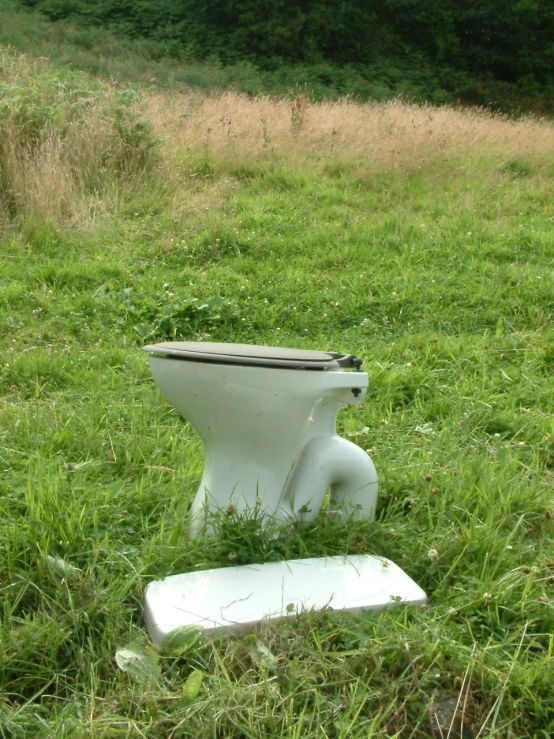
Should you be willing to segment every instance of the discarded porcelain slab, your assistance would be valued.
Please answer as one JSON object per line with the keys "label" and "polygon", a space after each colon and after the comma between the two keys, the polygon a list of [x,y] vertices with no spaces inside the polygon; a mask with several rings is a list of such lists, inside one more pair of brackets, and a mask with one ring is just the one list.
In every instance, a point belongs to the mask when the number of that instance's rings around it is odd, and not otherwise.
{"label": "discarded porcelain slab", "polygon": [[408,605],[423,605],[426,601],[426,594],[406,573],[390,560],[368,555],[355,555],[347,557],[314,558],[221,568],[171,576],[163,580],[150,583],[145,593],[145,621],[152,640],[159,645],[168,633],[181,626],[194,626],[222,635],[239,633],[259,621],[280,619],[292,616],[306,610],[327,608],[357,612],[367,609],[378,611],[400,603]]}

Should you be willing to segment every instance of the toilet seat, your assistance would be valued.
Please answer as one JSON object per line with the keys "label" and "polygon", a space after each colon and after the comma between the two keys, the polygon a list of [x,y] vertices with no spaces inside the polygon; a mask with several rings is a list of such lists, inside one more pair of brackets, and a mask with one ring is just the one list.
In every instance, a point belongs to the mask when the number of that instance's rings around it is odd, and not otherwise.
{"label": "toilet seat", "polygon": [[254,366],[272,368],[321,371],[348,368],[360,370],[362,361],[355,356],[329,352],[241,344],[206,342],[164,342],[143,347],[145,351],[158,356],[176,360],[228,365]]}

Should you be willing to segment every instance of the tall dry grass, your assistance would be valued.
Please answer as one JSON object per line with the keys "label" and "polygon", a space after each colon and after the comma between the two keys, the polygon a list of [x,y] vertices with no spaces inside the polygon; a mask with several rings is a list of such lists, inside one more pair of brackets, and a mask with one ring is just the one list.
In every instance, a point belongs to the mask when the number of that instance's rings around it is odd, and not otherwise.
{"label": "tall dry grass", "polygon": [[51,71],[45,60],[31,61],[0,50],[0,220],[9,221],[31,214],[63,222],[78,220],[85,223],[92,209],[96,211],[100,202],[108,205],[106,195],[116,185],[132,185],[153,167],[155,143],[150,124],[141,115],[139,98],[130,91],[120,91],[78,73]]}
{"label": "tall dry grass", "polygon": [[74,218],[81,210],[84,192],[80,178],[64,160],[61,142],[57,136],[50,135],[33,151],[19,146],[17,134],[10,127],[6,127],[0,151],[2,182],[2,197],[5,213],[13,216],[34,213],[44,218],[62,221]]}
{"label": "tall dry grass", "polygon": [[504,162],[537,166],[554,162],[554,123],[531,117],[514,120],[482,110],[412,105],[397,101],[361,105],[347,99],[333,103],[312,103],[300,96],[292,100],[266,97],[251,98],[230,92],[216,96],[157,93],[138,97],[83,75],[51,71],[46,60],[33,61],[0,52],[0,219],[7,220],[30,213],[62,222],[79,221],[84,228],[93,215],[117,206],[110,202],[109,190],[130,191],[146,177],[154,177],[165,192],[182,193],[185,188],[179,163],[190,155],[216,163],[246,166],[268,158],[287,165],[323,169],[330,166],[348,167],[353,173],[386,168],[404,171],[477,166]]}
{"label": "tall dry grass", "polygon": [[338,102],[312,103],[303,98],[289,100],[266,97],[250,98],[232,92],[217,97],[182,95],[151,95],[147,102],[148,114],[157,134],[164,139],[168,151],[175,153],[185,148],[197,152],[208,152],[215,157],[246,162],[255,161],[270,151],[283,160],[321,160],[333,155],[358,167],[393,167],[413,170],[434,163],[459,162],[492,158],[517,159],[538,163],[554,156],[554,123],[530,117],[515,120],[480,109],[462,109],[407,104],[397,100],[391,102],[359,104],[347,99]]}
{"label": "tall dry grass", "polygon": [[20,127],[13,121],[5,121],[0,142],[0,215],[6,219],[33,214],[44,218],[85,227],[92,213],[109,213],[115,204],[111,202],[108,193],[139,181],[145,170],[144,162],[133,163],[134,151],[119,140],[110,121],[106,119],[104,105],[98,104],[88,110],[87,119],[62,132],[52,127],[43,132],[38,141],[31,143],[21,136]]}

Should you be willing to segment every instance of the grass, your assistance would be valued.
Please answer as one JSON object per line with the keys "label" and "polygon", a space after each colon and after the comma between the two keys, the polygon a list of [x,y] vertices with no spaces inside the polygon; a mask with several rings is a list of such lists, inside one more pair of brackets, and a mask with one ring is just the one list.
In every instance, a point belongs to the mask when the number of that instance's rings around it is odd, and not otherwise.
{"label": "grass", "polygon": [[[0,150],[1,318],[0,477],[0,735],[4,737],[225,737],[550,737],[554,732],[552,484],[554,475],[552,279],[554,223],[549,204],[554,163],[552,125],[531,119],[514,122],[482,113],[401,106],[312,105],[232,96],[212,98],[134,94],[69,71],[5,54],[2,66],[3,146]],[[187,511],[202,471],[202,448],[193,431],[160,396],[150,376],[142,343],[173,338],[262,343],[352,352],[362,357],[371,382],[365,406],[341,413],[339,431],[372,453],[382,485],[377,520],[346,525],[321,519],[307,529],[260,532],[255,522],[224,516],[216,540],[187,540]],[[202,567],[349,552],[379,553],[396,561],[428,592],[429,607],[355,616],[328,611],[307,614],[236,639],[204,639],[176,653],[151,654],[142,620],[142,590],[152,578]],[[127,644],[147,665],[134,678],[117,665]]]}

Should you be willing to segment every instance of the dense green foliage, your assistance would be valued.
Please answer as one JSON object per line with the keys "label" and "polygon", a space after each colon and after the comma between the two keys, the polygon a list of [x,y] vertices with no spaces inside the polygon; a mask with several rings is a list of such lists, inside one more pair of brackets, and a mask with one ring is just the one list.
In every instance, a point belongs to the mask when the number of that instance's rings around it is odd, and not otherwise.
{"label": "dense green foliage", "polygon": [[387,100],[399,93],[415,98],[440,103],[448,101],[451,96],[440,86],[431,68],[419,66],[416,70],[406,63],[402,69],[378,61],[370,68],[347,65],[341,67],[327,62],[317,64],[273,62],[270,69],[241,58],[224,62],[213,56],[208,59],[185,58],[182,48],[149,38],[134,38],[117,32],[117,26],[109,32],[105,26],[61,21],[51,21],[42,13],[26,11],[16,0],[0,0],[0,44],[13,47],[36,58],[45,56],[53,63],[89,73],[121,84],[132,83],[159,88],[215,91],[228,89],[253,95],[268,93],[286,96],[292,90],[300,91],[315,100],[335,100],[348,95],[360,100]]}
{"label": "dense green foliage", "polygon": [[169,54],[182,59],[215,57],[227,64],[245,60],[269,71],[284,70],[289,64],[316,65],[315,81],[332,87],[344,74],[345,66],[354,82],[352,89],[341,83],[342,91],[368,96],[406,93],[420,99],[460,99],[506,109],[529,104],[551,110],[554,97],[554,6],[550,0],[472,0],[463,4],[452,0],[385,0],[351,0],[339,3],[327,0],[195,0],[75,0],[19,0],[24,4],[39,10],[53,20],[73,18],[86,25],[100,25],[132,37],[151,39],[159,54]]}

